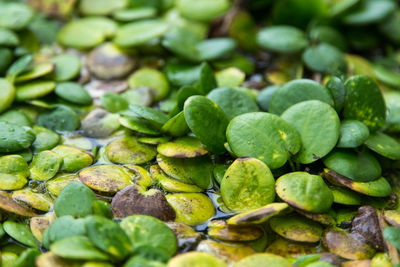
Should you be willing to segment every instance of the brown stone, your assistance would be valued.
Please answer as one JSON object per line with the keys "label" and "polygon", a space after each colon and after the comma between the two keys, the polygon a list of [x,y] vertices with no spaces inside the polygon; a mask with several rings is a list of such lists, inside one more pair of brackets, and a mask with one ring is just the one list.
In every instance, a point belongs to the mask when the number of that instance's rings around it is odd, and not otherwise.
{"label": "brown stone", "polygon": [[152,189],[148,191],[142,192],[139,186],[135,185],[131,185],[126,187],[117,193],[114,197],[111,204],[114,216],[114,217],[119,218],[123,218],[131,215],[138,214],[147,215],[155,217],[163,221],[173,221],[175,218],[175,212],[169,204],[166,199],[164,195],[161,191],[156,189]]}

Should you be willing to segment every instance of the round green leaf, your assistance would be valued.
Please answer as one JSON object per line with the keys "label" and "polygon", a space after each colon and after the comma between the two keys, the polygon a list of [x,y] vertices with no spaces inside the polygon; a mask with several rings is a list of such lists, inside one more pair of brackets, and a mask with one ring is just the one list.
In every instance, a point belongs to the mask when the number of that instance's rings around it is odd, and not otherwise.
{"label": "round green leaf", "polygon": [[271,229],[279,235],[287,239],[299,242],[308,242],[313,243],[319,241],[321,237],[323,229],[319,224],[303,217],[298,216],[294,215],[287,215],[285,216],[279,216],[271,218],[269,222]]}
{"label": "round green leaf", "polygon": [[245,82],[245,78],[246,76],[244,72],[239,69],[235,67],[230,67],[225,69],[224,69],[217,72],[215,76],[217,83],[218,87],[232,87],[230,88],[238,87]]}
{"label": "round green leaf", "polygon": [[337,77],[333,76],[328,81],[325,86],[330,92],[334,101],[334,106],[336,111],[339,113],[342,109],[344,105],[346,94],[346,89],[341,79]]}
{"label": "round green leaf", "polygon": [[395,139],[391,137],[390,136],[380,132],[376,132],[378,133],[374,133],[369,136],[365,143],[366,144],[368,148],[381,155],[387,158],[394,160],[399,160],[400,158],[400,143]]}
{"label": "round green leaf", "polygon": [[38,117],[37,122],[38,125],[55,131],[74,131],[80,126],[80,121],[77,115],[74,110],[67,106],[59,105],[55,109],[45,112],[41,113]]}
{"label": "round green leaf", "polygon": [[323,25],[319,25],[317,26],[312,28],[309,34],[311,39],[315,41],[326,43],[330,44],[330,45],[334,46],[342,51],[346,51],[347,49],[347,42],[345,38],[339,31],[332,27]]}
{"label": "round green leaf", "polygon": [[303,210],[315,213],[322,213],[328,211],[333,202],[333,197],[332,193],[321,177],[316,175],[312,175],[305,172],[293,172],[281,176],[276,182],[276,192],[279,197],[290,205]]}
{"label": "round green leaf", "polygon": [[26,27],[33,17],[34,14],[32,9],[26,4],[21,2],[4,2],[0,4],[0,27],[8,28],[14,30],[20,30],[25,27]]}
{"label": "round green leaf", "polygon": [[3,225],[3,228],[6,233],[11,237],[21,243],[30,247],[34,247],[37,248],[38,244],[29,227],[24,223],[19,223],[12,221],[5,221]]}
{"label": "round green leaf", "polygon": [[16,190],[21,189],[26,185],[28,181],[27,180],[24,176],[16,174],[0,173],[0,177],[1,181],[0,186],[0,190]]}
{"label": "round green leaf", "polygon": [[341,149],[337,149],[330,153],[323,161],[326,166],[337,173],[350,179],[356,181],[365,182],[372,181],[378,179],[381,175],[382,170],[380,165],[378,161],[374,157],[374,156],[367,152],[357,152],[350,150]]}
{"label": "round green leaf", "polygon": [[[173,84],[177,86],[191,85],[192,84],[198,81],[198,80],[200,76],[201,69],[201,65],[196,65],[185,63],[179,62],[181,61],[175,62],[171,61],[173,62],[168,62],[165,68],[165,71],[169,81]],[[165,38],[163,41],[164,46],[164,42]]]}
{"label": "round green leaf", "polygon": [[311,100],[296,104],[285,111],[281,117],[293,126],[300,134],[302,146],[299,153],[295,157],[298,162],[305,164],[311,163],[327,155],[335,146],[339,138],[340,124],[339,118],[335,110],[329,105],[320,101],[315,100]]}
{"label": "round green leaf", "polygon": [[78,75],[81,68],[81,63],[79,57],[75,55],[71,54],[61,54],[51,58],[50,61],[51,62],[55,64],[55,68],[53,76],[56,81],[65,81],[70,80],[74,78]]}
{"label": "round green leaf", "polygon": [[267,165],[263,162],[255,158],[243,157],[235,160],[227,170],[221,182],[221,195],[227,207],[233,211],[237,212],[241,212],[253,209],[259,208],[272,202],[275,198],[275,192],[274,187],[275,181],[273,176]]}
{"label": "round green leaf", "polygon": [[95,25],[95,23],[83,19],[75,20],[68,23],[62,28],[58,34],[58,42],[65,46],[73,47],[79,49],[87,49],[95,46],[103,42],[106,36],[105,28],[95,27],[101,25]]}
{"label": "round green leaf", "polygon": [[0,157],[0,173],[12,174],[24,177],[28,177],[29,175],[29,171],[28,166],[26,162],[21,155],[7,155],[5,156]]}
{"label": "round green leaf", "polygon": [[50,180],[46,181],[46,187],[47,191],[51,197],[52,196],[55,199],[68,184],[75,181],[75,182],[79,182],[80,181],[78,175],[74,174],[66,173],[59,173],[57,176]]}
{"label": "round green leaf", "polygon": [[124,22],[128,22],[136,20],[145,19],[151,18],[156,16],[157,14],[157,9],[152,7],[148,7],[143,7],[134,8],[128,9],[130,8],[121,9],[117,10],[112,13],[113,18],[116,20]]}
{"label": "round green leaf", "polygon": [[13,122],[11,123],[20,126],[28,126],[28,127],[32,126],[32,122],[23,112],[16,110],[11,109],[7,111],[0,115],[0,121],[7,122]]}
{"label": "round green leaf", "polygon": [[362,0],[355,10],[344,16],[342,20],[346,24],[359,26],[360,25],[364,25],[378,22],[385,18],[396,9],[396,5],[395,1],[389,0]]}
{"label": "round green leaf", "polygon": [[201,188],[206,189],[210,189],[213,185],[212,181],[213,177],[213,165],[209,157],[205,156],[201,157],[181,159],[177,158],[169,158],[159,154],[157,157],[157,161],[161,169],[170,176],[175,179],[182,182],[190,184],[194,183]]}
{"label": "round green leaf", "polygon": [[163,46],[178,56],[190,61],[196,62],[201,61],[201,59],[196,46],[200,43],[202,39],[195,33],[186,28],[179,27],[181,28],[175,28],[168,32],[165,36],[162,42]]}
{"label": "round green leaf", "polygon": [[52,81],[34,81],[36,82],[32,82],[25,84],[16,86],[16,100],[19,101],[33,100],[44,96],[52,92],[56,86],[56,83]]}
{"label": "round green leaf", "polygon": [[155,157],[157,153],[153,147],[146,144],[139,143],[136,138],[130,136],[126,136],[117,139],[113,141],[106,146],[106,153],[107,157],[111,162],[121,164],[142,164],[147,162],[151,160]]}
{"label": "round green leaf", "polygon": [[185,119],[184,112],[182,111],[176,115],[168,120],[162,127],[161,130],[162,132],[175,137],[179,137],[185,135],[189,130],[188,126]]}
{"label": "round green leaf", "polygon": [[263,48],[274,52],[285,53],[294,53],[299,52],[305,48],[308,44],[308,41],[304,33],[300,30],[294,27],[290,26],[273,26],[262,29],[258,34],[257,37],[257,43]]}
{"label": "round green leaf", "polygon": [[156,183],[165,191],[170,192],[176,192],[197,193],[202,192],[203,190],[195,185],[191,184],[184,183],[171,178],[166,175],[157,165],[152,165],[150,169],[151,176]]}
{"label": "round green leaf", "polygon": [[101,96],[101,103],[103,107],[109,111],[109,112],[114,113],[127,109],[129,105],[127,100],[122,96],[118,94],[110,92],[107,92]]}
{"label": "round green leaf", "polygon": [[125,218],[121,221],[120,225],[124,231],[125,231],[134,247],[135,248],[142,246],[149,246],[158,249],[162,250],[170,255],[174,255],[177,249],[177,241],[175,235],[170,228],[161,221],[155,218],[150,216],[140,215],[134,215]]}
{"label": "round green leaf", "polygon": [[212,20],[221,15],[228,10],[232,3],[228,0],[200,0],[195,2],[188,0],[176,0],[176,6],[180,14],[185,17],[189,19],[207,22]]}
{"label": "round green leaf", "polygon": [[157,151],[161,154],[167,157],[178,158],[192,158],[202,156],[208,153],[208,152],[197,138],[188,136],[186,137],[182,137],[169,142],[164,143],[157,145]]}
{"label": "round green leaf", "polygon": [[218,88],[211,91],[207,96],[211,100],[221,107],[221,108],[225,113],[228,119],[230,120],[239,115],[246,113],[259,111],[259,110],[255,101],[250,95],[243,91],[237,89],[227,88]]}
{"label": "round green leaf", "polygon": [[127,235],[121,227],[116,223],[108,219],[98,216],[93,216],[86,218],[85,226],[87,231],[87,234],[91,242],[98,248],[114,257],[118,260],[122,260],[128,256],[132,249],[132,245],[130,240]]}
{"label": "round green leaf", "polygon": [[144,44],[149,41],[162,35],[167,31],[168,27],[167,23],[159,20],[143,20],[143,21],[128,23],[119,28],[115,37],[114,41],[118,46],[125,47],[130,47]]}
{"label": "round green leaf", "polygon": [[9,46],[14,47],[18,45],[19,43],[19,39],[17,35],[12,31],[8,29],[2,28],[0,28],[0,45],[3,46]]}
{"label": "round green leaf", "polygon": [[303,61],[308,68],[316,72],[320,72],[325,73],[329,72],[342,71],[342,72],[346,71],[347,65],[344,55],[339,49],[329,44],[324,43],[320,43],[314,47],[310,47],[305,50],[302,56]]}
{"label": "round green leaf", "polygon": [[104,253],[97,249],[90,241],[87,237],[83,236],[71,236],[73,237],[68,237],[60,240],[56,242],[51,245],[50,250],[52,252],[58,256],[63,258],[75,260],[108,260],[109,257]]}
{"label": "round green leaf", "polygon": [[274,254],[268,253],[256,253],[256,254],[245,257],[237,262],[236,264],[235,262],[235,267],[239,267],[258,266],[268,266],[285,267],[289,267],[293,265],[287,260],[283,257]]}
{"label": "round green leaf", "polygon": [[59,240],[73,236],[86,235],[85,223],[85,219],[74,219],[73,217],[68,215],[63,215],[65,216],[60,217],[53,221],[50,225],[46,230],[43,237],[43,245],[47,248],[49,248],[49,245]]}
{"label": "round green leaf", "polygon": [[49,62],[45,62],[43,63],[36,64],[31,67],[31,68],[17,76],[15,80],[18,83],[36,79],[44,76],[54,71],[55,65]]}
{"label": "round green leaf", "polygon": [[382,82],[394,88],[395,88],[400,86],[400,74],[397,70],[388,68],[384,66],[378,64],[373,66],[373,72],[377,80]]}
{"label": "round green leaf", "polygon": [[155,69],[147,68],[141,68],[130,76],[128,79],[128,83],[131,88],[144,87],[149,87],[154,96],[154,100],[157,101],[164,99],[168,94],[170,89],[169,84],[167,79],[163,73]]}
{"label": "round green leaf", "polygon": [[7,71],[7,76],[12,78],[13,79],[19,74],[28,69],[31,64],[33,60],[33,57],[30,53],[19,58],[11,65]]}
{"label": "round green leaf", "polygon": [[24,126],[20,126],[4,122],[0,122],[0,153],[7,153],[20,151],[27,148],[31,146],[35,139],[35,135],[31,128]]}
{"label": "round green leaf", "polygon": [[377,84],[372,79],[365,75],[358,75],[350,78],[345,82],[345,84],[347,91],[343,113],[343,118],[358,120],[364,123],[372,131],[378,130],[385,125],[386,109],[384,100],[381,92]]}
{"label": "round green leaf", "polygon": [[168,202],[172,207],[176,213],[176,217],[175,221],[181,223],[194,226],[205,223],[212,218],[215,214],[215,208],[213,202],[205,195],[201,193],[176,193],[174,194],[170,194],[166,196]]}
{"label": "round green leaf", "polygon": [[61,166],[61,171],[70,172],[76,172],[83,168],[87,167],[93,163],[93,159],[91,155],[77,148],[69,146],[63,145],[59,145],[53,149],[53,151],[60,155],[63,159],[63,162]]}
{"label": "round green leaf", "polygon": [[14,100],[16,92],[15,88],[8,80],[1,78],[0,81],[0,113],[1,113],[5,110],[11,105]]}
{"label": "round green leaf", "polygon": [[63,83],[58,83],[55,89],[55,94],[60,97],[75,104],[88,105],[92,103],[92,99],[91,97],[84,87],[77,83],[71,82],[61,82]]}
{"label": "round green leaf", "polygon": [[130,104],[140,105],[147,106],[151,104],[153,100],[152,90],[148,87],[138,87],[136,88],[131,88],[121,93],[120,95],[125,98],[126,101]]}
{"label": "round green leaf", "polygon": [[344,148],[353,148],[357,147],[361,145],[366,141],[369,136],[369,131],[367,126],[361,122],[356,120],[345,120],[341,122],[340,131],[340,135],[337,147]]}
{"label": "round green leaf", "polygon": [[330,105],[333,105],[332,97],[328,89],[316,82],[312,80],[304,79],[296,79],[298,80],[293,80],[285,84],[278,89],[276,91],[273,95],[269,107],[269,112],[280,115],[286,110],[293,105],[304,101],[311,100],[318,100],[326,103]]}
{"label": "round green leaf", "polygon": [[226,133],[229,145],[235,155],[239,157],[244,157],[248,156],[256,158],[266,163],[272,170],[283,166],[290,157],[298,152],[301,146],[300,137],[296,129],[276,115],[260,112],[244,114],[236,117],[229,123]]}
{"label": "round green leaf", "polygon": [[205,40],[201,42],[196,45],[196,50],[198,51],[200,59],[205,61],[209,61],[221,58],[228,56],[234,51],[236,47],[236,43],[233,39],[227,38],[214,38],[206,40]]}
{"label": "round green leaf", "polygon": [[95,28],[97,31],[101,31],[103,34],[105,38],[113,38],[116,33],[118,29],[118,23],[113,20],[107,17],[99,16],[92,16],[90,17],[86,17],[82,19],[78,20],[81,22],[85,24],[89,27]]}
{"label": "round green leaf", "polygon": [[30,166],[30,178],[34,180],[45,181],[50,179],[54,177],[57,173],[61,165],[62,161],[62,157],[56,153],[48,150],[40,152],[34,156],[33,160]]}
{"label": "round green leaf", "polygon": [[114,165],[97,165],[89,167],[83,170],[79,173],[79,177],[82,183],[83,183],[90,188],[98,192],[104,192],[107,194],[114,194],[121,190],[125,187],[133,183],[133,175],[128,171],[130,170],[122,166]]}
{"label": "round green leaf", "polygon": [[81,1],[80,2],[79,9],[82,14],[86,16],[95,15],[108,15],[114,11],[114,10],[121,9],[127,6],[129,1],[125,0],[115,0],[111,1],[105,0],[83,0]]}
{"label": "round green leaf", "polygon": [[216,104],[214,102],[203,96],[191,96],[185,101],[184,108],[184,115],[189,128],[204,145],[212,152],[217,154],[221,154],[225,152],[224,144],[226,139],[225,135],[225,131],[228,124],[228,120],[223,110]]}
{"label": "round green leaf", "polygon": [[136,132],[145,134],[150,135],[159,135],[160,131],[151,126],[145,119],[138,117],[134,116],[126,117],[125,116],[119,118],[119,123],[123,126]]}
{"label": "round green leaf", "polygon": [[93,210],[93,202],[96,198],[95,194],[88,187],[83,184],[79,182],[72,182],[67,185],[61,192],[58,196],[54,204],[54,210],[57,216],[60,217],[65,215],[69,215],[73,216],[82,217],[92,214]]}

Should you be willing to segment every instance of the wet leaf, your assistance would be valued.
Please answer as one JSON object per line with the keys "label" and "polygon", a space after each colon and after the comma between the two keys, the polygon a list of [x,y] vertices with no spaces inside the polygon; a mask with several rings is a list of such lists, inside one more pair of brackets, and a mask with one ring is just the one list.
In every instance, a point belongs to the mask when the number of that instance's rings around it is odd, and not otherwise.
{"label": "wet leaf", "polygon": [[343,113],[343,118],[358,120],[364,123],[371,131],[375,131],[381,128],[384,124],[386,115],[385,108],[385,103],[379,88],[373,80],[367,76],[362,75],[360,76],[354,76],[346,81],[345,85],[347,92]]}
{"label": "wet leaf", "polygon": [[172,207],[175,211],[176,215],[175,221],[183,223],[190,225],[195,225],[206,222],[209,219],[214,216],[215,212],[214,206],[210,199],[206,195],[199,193],[176,193],[174,194],[170,194],[166,196],[167,200]]}
{"label": "wet leaf", "polygon": [[311,175],[304,172],[292,172],[294,173],[289,173],[282,176],[276,181],[276,192],[279,197],[289,204],[302,210],[317,213],[325,212],[329,209],[333,201],[333,197],[332,193],[321,177],[316,175]]}
{"label": "wet leaf", "polygon": [[108,256],[93,246],[93,245],[87,237],[83,236],[71,236],[73,237],[68,237],[58,241],[51,245],[50,250],[55,254],[60,257],[68,259],[81,260],[107,260]]}
{"label": "wet leaf", "polygon": [[225,204],[232,210],[238,212],[246,211],[250,209],[259,208],[272,202],[275,197],[274,185],[275,181],[267,165],[261,161],[254,158],[237,158],[227,170],[221,182],[221,194]]}
{"label": "wet leaf", "polygon": [[73,216],[82,217],[89,215],[93,212],[93,202],[95,199],[95,194],[87,187],[81,183],[77,182],[72,182],[65,187],[57,198],[54,204],[54,210],[58,217],[65,215],[69,215]]}
{"label": "wet leaf", "polygon": [[309,100],[318,100],[326,103],[332,105],[333,103],[332,96],[327,88],[312,80],[304,79],[296,79],[298,80],[293,80],[281,86],[276,90],[272,96],[270,105],[269,106],[269,112],[280,115],[286,110],[290,107],[298,103]]}
{"label": "wet leaf", "polygon": [[274,232],[287,239],[300,242],[318,242],[321,237],[323,229],[320,225],[312,221],[299,216],[292,216],[280,216],[271,218],[269,222],[270,226]]}
{"label": "wet leaf", "polygon": [[222,154],[225,150],[223,145],[226,139],[225,135],[225,131],[228,124],[228,120],[222,109],[215,103],[203,96],[192,96],[185,101],[184,112],[185,118],[188,126],[200,141],[211,151],[218,154]]}
{"label": "wet leaf", "polygon": [[235,155],[239,157],[253,157],[266,163],[272,170],[283,166],[290,156],[296,154],[300,149],[301,144],[299,135],[296,129],[282,119],[275,115],[266,113],[257,112],[244,114],[236,117],[229,123],[226,133],[229,145]]}
{"label": "wet leaf", "polygon": [[381,167],[379,163],[371,153],[365,152],[358,152],[347,149],[338,149],[333,151],[329,154],[323,159],[324,164],[330,169],[343,176],[354,181],[365,182],[373,181],[377,179],[381,176],[382,172]]}
{"label": "wet leaf", "polygon": [[317,100],[311,100],[296,104],[285,111],[281,117],[293,126],[300,134],[302,146],[299,153],[295,157],[296,161],[305,164],[314,162],[328,154],[336,144],[339,138],[340,121],[338,115],[334,109],[327,104]]}
{"label": "wet leaf", "polygon": [[287,53],[295,53],[300,51],[305,48],[308,44],[307,40],[304,33],[300,30],[294,27],[288,26],[272,26],[263,29],[258,33],[257,38],[257,43],[262,47],[266,49],[274,52]]}
{"label": "wet leaf", "polygon": [[175,254],[177,247],[177,242],[174,234],[171,229],[167,226],[161,221],[153,217],[142,215],[134,215],[125,218],[122,220],[120,225],[126,233],[130,239],[135,249],[136,248],[145,245],[156,248],[156,249],[160,249],[172,256]]}
{"label": "wet leaf", "polygon": [[132,244],[128,237],[121,227],[116,223],[108,219],[98,216],[92,216],[86,218],[85,229],[86,227],[87,234],[91,242],[98,248],[114,257],[118,260],[122,260],[127,257],[132,249]]}

